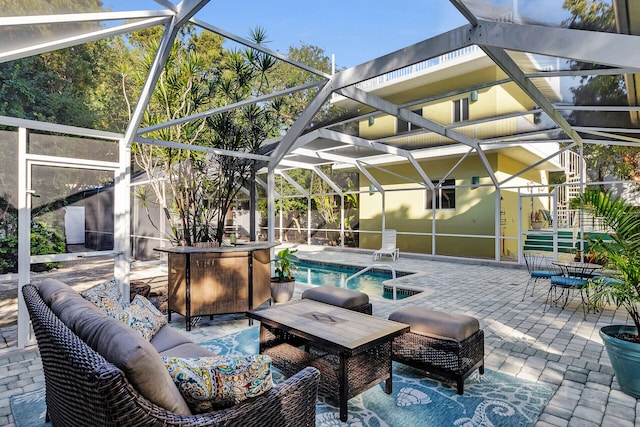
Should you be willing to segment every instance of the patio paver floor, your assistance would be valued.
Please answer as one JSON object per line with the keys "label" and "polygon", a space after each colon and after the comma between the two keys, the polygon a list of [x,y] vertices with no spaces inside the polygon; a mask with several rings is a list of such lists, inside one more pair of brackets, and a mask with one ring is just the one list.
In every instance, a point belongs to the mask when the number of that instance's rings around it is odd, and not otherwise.
{"label": "patio paver floor", "polygon": [[[553,307],[542,313],[548,287],[544,282],[537,284],[534,296],[521,301],[528,274],[525,268],[491,262],[474,263],[466,260],[434,260],[427,257],[402,253],[396,262],[385,259],[376,263],[392,264],[399,271],[414,271],[419,274],[398,278],[400,282],[423,288],[426,292],[401,300],[393,301],[371,296],[375,316],[386,317],[399,307],[413,305],[477,316],[485,333],[485,367],[531,380],[556,385],[557,390],[536,423],[535,427],[554,426],[640,426],[640,401],[621,392],[598,333],[600,327],[613,323],[628,323],[626,313],[606,308],[599,313],[589,313],[584,320],[578,296],[564,309]],[[21,349],[15,348],[16,328],[15,281],[1,282],[0,329],[3,339],[0,343],[0,425],[15,426],[9,404],[10,396],[44,387],[44,380],[36,345]],[[206,317],[189,332],[185,331],[183,317],[174,314],[171,324],[197,343],[249,327],[245,315],[216,316],[212,322]],[[82,290],[113,276],[110,262],[101,262],[96,265],[81,264],[53,272],[34,274],[33,283],[46,276],[56,277]],[[312,246],[300,246],[299,258],[364,266],[372,264],[370,251],[349,250]],[[132,267],[131,278],[149,280],[153,290],[166,287],[166,266]],[[297,283],[295,300],[309,285]]]}

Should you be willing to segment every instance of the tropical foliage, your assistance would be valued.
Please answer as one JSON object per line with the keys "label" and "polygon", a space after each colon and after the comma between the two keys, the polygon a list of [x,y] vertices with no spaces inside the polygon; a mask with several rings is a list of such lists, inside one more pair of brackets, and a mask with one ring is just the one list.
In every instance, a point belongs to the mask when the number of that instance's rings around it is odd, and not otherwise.
{"label": "tropical foliage", "polygon": [[299,259],[293,254],[299,250],[295,249],[286,248],[279,251],[276,256],[272,261],[275,266],[275,274],[279,281],[290,281],[294,279],[291,274],[292,272],[297,270],[297,266],[295,264]]}
{"label": "tropical foliage", "polygon": [[[65,241],[62,235],[57,231],[44,225],[39,222],[32,222],[31,231],[31,255],[44,255],[60,253],[64,253],[65,249]],[[17,272],[18,268],[18,238],[16,234],[5,234],[0,231],[0,274],[11,273]],[[59,263],[50,262],[31,265],[31,271],[45,271],[57,267]],[[17,224],[17,218],[15,218],[15,224]]]}
{"label": "tropical foliage", "polygon": [[[134,151],[136,162],[148,174],[152,195],[137,192],[143,203],[159,201],[171,228],[171,240],[189,245],[199,241],[222,241],[227,215],[232,209],[239,191],[251,185],[256,167],[255,161],[241,155],[258,153],[265,141],[278,135],[304,107],[314,92],[310,91],[255,103],[248,103],[242,108],[224,110],[224,106],[245,101],[270,92],[306,82],[304,77],[291,73],[291,68],[254,49],[222,49],[221,39],[206,33],[199,34],[186,28],[171,54],[148,109],[144,125],[149,126],[217,108],[222,110],[204,119],[178,124],[155,131],[147,135],[162,140],[196,145],[209,149],[208,153],[190,150],[144,145],[138,145]],[[149,57],[144,63],[150,64],[159,34],[136,43]],[[250,38],[257,44],[267,43],[267,35],[261,27],[251,31]],[[165,199],[163,184],[159,177],[166,177],[174,200]]]}
{"label": "tropical foliage", "polygon": [[625,309],[636,327],[639,334],[632,339],[640,342],[640,213],[637,207],[626,205],[624,200],[620,197],[613,197],[612,193],[592,189],[587,191],[576,200],[581,203],[584,209],[603,219],[606,225],[612,230],[611,239],[599,239],[593,245],[594,249],[606,255],[607,266],[614,271],[613,279],[598,279],[589,284],[589,299],[592,304],[597,305],[604,303],[611,304]]}
{"label": "tropical foliage", "polygon": [[[280,215],[282,215],[283,229],[290,229],[282,235],[284,241],[306,242],[307,236],[305,231],[308,226],[316,231],[314,237],[322,237],[329,241],[329,245],[340,244],[339,237],[335,231],[341,228],[341,221],[344,221],[346,233],[345,240],[355,245],[356,234],[351,231],[357,228],[357,212],[359,200],[358,189],[358,174],[354,172],[333,171],[330,165],[318,166],[317,171],[304,169],[295,169],[282,172],[309,194],[308,198],[292,185],[281,175],[276,176],[276,191],[281,197],[278,201],[282,209],[276,209],[276,223],[280,223]],[[318,172],[326,176],[343,191],[344,205],[344,217],[341,216],[342,203],[340,195],[320,176]],[[262,218],[267,218],[267,200],[261,200],[258,205]]]}
{"label": "tropical foliage", "polygon": [[[623,145],[583,144],[583,155],[588,167],[588,173],[593,180],[602,182],[608,174],[624,179],[640,177],[640,149]],[[589,105],[615,106],[624,105],[627,101],[627,86],[624,75],[596,75],[584,75],[577,79],[579,83],[569,88],[573,96],[573,101],[576,106]],[[563,6],[572,16],[562,23],[570,28],[583,30],[609,32],[616,32],[615,14],[611,2],[603,0],[565,0]],[[587,126],[616,128],[633,127],[630,114],[623,114],[612,111],[575,110],[570,113],[570,120],[573,124]],[[572,61],[569,66],[574,70],[592,69],[594,64]],[[591,134],[590,138],[598,139],[603,137]]]}
{"label": "tropical foliage", "polygon": [[[167,238],[175,242],[222,241],[227,213],[231,211],[239,189],[248,186],[256,166],[253,160],[220,154],[226,152],[256,153],[264,141],[277,136],[292,123],[316,92],[311,89],[212,115],[204,119],[176,124],[147,133],[144,137],[200,146],[210,151],[206,154],[190,150],[144,145],[133,146],[135,162],[133,170],[146,172],[149,185],[135,187],[143,206],[159,205],[169,227]],[[164,27],[158,26],[110,38],[0,64],[0,114],[101,130],[124,132],[155,56]],[[221,36],[187,25],[181,29],[148,105],[142,124],[143,128],[232,104],[316,80],[317,76],[250,48],[224,47],[225,40]],[[10,0],[8,10],[48,13],[94,12],[103,10],[102,2],[96,0],[36,2]],[[289,49],[293,59],[330,73],[330,61],[320,48],[304,45]],[[14,174],[0,172],[1,209],[16,206]],[[20,27],[6,34],[7,43],[16,43],[33,36]],[[257,44],[268,44],[266,32],[258,27],[248,37]],[[40,26],[43,38],[61,28]],[[98,30],[102,24],[93,22],[85,25]],[[15,164],[9,156],[6,163]],[[153,214],[148,219],[158,222]]]}

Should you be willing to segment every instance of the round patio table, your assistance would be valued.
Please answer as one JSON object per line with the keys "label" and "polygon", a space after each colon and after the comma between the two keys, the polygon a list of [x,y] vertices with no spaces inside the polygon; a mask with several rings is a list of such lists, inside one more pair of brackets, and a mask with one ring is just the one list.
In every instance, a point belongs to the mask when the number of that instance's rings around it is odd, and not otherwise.
{"label": "round patio table", "polygon": [[562,269],[565,276],[570,277],[588,278],[593,277],[595,271],[603,269],[603,266],[599,264],[583,262],[574,262],[576,261],[569,262],[555,261],[551,263],[558,266]]}

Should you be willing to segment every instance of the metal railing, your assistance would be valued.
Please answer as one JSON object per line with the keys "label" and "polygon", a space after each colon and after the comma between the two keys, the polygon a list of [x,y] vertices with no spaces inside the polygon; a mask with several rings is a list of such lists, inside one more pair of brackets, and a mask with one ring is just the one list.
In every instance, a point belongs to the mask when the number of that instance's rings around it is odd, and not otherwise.
{"label": "metal railing", "polygon": [[[388,264],[373,264],[365,268],[346,278],[344,284],[346,289],[348,281],[363,274],[368,271],[374,268],[387,268],[391,271],[392,275],[392,279],[396,279],[397,275],[396,276],[396,271],[394,267]],[[395,283],[393,283],[393,289],[392,293],[393,297],[393,300],[397,300],[396,299],[397,292]]]}

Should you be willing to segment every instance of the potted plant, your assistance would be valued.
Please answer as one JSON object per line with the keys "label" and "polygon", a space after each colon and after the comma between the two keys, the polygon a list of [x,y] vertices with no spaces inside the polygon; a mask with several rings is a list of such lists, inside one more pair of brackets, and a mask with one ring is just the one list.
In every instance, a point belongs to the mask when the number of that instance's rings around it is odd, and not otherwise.
{"label": "potted plant", "polygon": [[544,222],[541,211],[537,210],[531,213],[531,225],[532,229],[537,230],[541,229],[543,226]]}
{"label": "potted plant", "polygon": [[286,248],[277,252],[276,256],[272,261],[275,266],[275,272],[276,276],[271,277],[271,297],[274,302],[279,303],[288,301],[292,298],[295,287],[295,277],[292,276],[292,272],[298,270],[294,263],[298,261],[298,258],[293,254],[299,250],[295,249]]}
{"label": "potted plant", "polygon": [[587,293],[590,305],[595,306],[606,303],[626,310],[634,325],[613,325],[602,327],[600,333],[614,370],[615,375],[623,391],[636,398],[640,397],[640,211],[635,207],[626,205],[621,197],[613,199],[611,193],[594,190],[589,190],[575,200],[586,210],[602,219],[612,232],[610,237],[596,239],[593,243],[593,249],[599,253],[606,262],[606,266],[614,271],[611,277],[595,279],[587,283]]}

